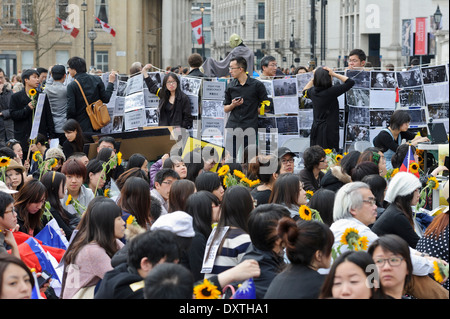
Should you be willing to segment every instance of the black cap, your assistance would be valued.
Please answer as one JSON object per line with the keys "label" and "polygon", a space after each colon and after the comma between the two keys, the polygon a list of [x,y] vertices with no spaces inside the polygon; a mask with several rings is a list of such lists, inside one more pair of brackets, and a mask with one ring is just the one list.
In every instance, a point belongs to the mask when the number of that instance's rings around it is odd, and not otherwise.
{"label": "black cap", "polygon": [[51,72],[53,74],[58,74],[62,75],[66,74],[66,69],[64,65],[56,65],[52,67]]}
{"label": "black cap", "polygon": [[297,157],[297,155],[288,148],[286,147],[280,147],[278,150],[278,158],[280,158],[284,156],[285,155],[289,154],[293,156],[293,157]]}

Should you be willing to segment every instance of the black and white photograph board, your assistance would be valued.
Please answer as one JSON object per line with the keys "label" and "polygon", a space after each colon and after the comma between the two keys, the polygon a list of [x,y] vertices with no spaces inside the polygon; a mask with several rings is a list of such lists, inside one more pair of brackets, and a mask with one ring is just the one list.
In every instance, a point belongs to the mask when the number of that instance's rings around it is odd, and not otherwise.
{"label": "black and white photograph board", "polygon": [[448,121],[449,117],[449,103],[447,102],[448,103],[432,104],[428,105],[428,108],[429,120],[433,120],[431,121],[436,122]]}
{"label": "black and white photograph board", "polygon": [[129,131],[132,130],[136,130],[140,127],[145,127],[147,123],[145,122],[147,121],[146,117],[145,108],[140,109],[127,112],[125,113],[124,118],[124,124],[125,130]]}
{"label": "black and white photograph board", "polygon": [[399,91],[399,98],[400,106],[403,107],[420,107],[425,105],[424,93],[422,87],[415,89],[403,89]]}
{"label": "black and white photograph board", "polygon": [[293,133],[298,134],[299,130],[298,124],[298,120],[297,116],[288,116],[284,117],[276,117],[276,121],[277,125],[278,133],[281,134]]}
{"label": "black and white photograph board", "polygon": [[354,80],[355,84],[353,88],[364,88],[369,89],[371,84],[371,82],[370,71],[358,70],[346,70],[346,76]]}
{"label": "black and white photograph board", "polygon": [[222,102],[225,98],[225,93],[226,85],[224,82],[218,81],[203,81],[202,99],[209,100],[222,100]]}
{"label": "black and white photograph board", "polygon": [[374,110],[370,110],[370,125],[371,129],[376,127],[380,127],[385,128],[388,126],[390,119],[394,111],[392,110],[385,110],[378,109]]}
{"label": "black and white photograph board", "polygon": [[144,94],[145,104],[146,107],[158,107],[159,105],[160,100],[159,97],[149,92],[148,88],[144,88],[143,90]]}
{"label": "black and white photograph board", "polygon": [[181,76],[180,79],[181,89],[185,94],[193,96],[199,96],[200,88],[202,83],[202,79],[198,78],[194,78],[185,76]]}
{"label": "black and white photograph board", "polygon": [[146,120],[147,126],[158,126],[159,122],[158,109],[156,108],[147,108],[145,109],[146,115]]}
{"label": "black and white photograph board", "polygon": [[270,117],[258,117],[258,128],[261,129],[266,129],[264,130],[268,133],[272,130],[277,129],[276,118],[272,116]]}
{"label": "black and white photograph board", "polygon": [[411,117],[410,127],[412,128],[417,127],[421,127],[426,126],[428,121],[427,120],[426,109],[424,108],[419,108],[411,109],[411,107],[408,111]]}
{"label": "black and white photograph board", "polygon": [[127,82],[126,93],[126,95],[130,95],[138,92],[142,92],[143,89],[145,84],[143,78],[143,76],[136,76],[129,78]]}
{"label": "black and white photograph board", "polygon": [[302,94],[303,90],[308,83],[314,76],[313,72],[309,72],[305,73],[299,74],[296,75],[297,81],[298,95],[301,96],[302,96]]}
{"label": "black and white photograph board", "polygon": [[313,122],[314,118],[312,109],[308,109],[304,110],[300,110],[298,114],[299,129],[311,129]]}
{"label": "black and white photograph board", "polygon": [[264,85],[266,89],[267,96],[270,98],[274,97],[273,96],[273,84],[272,80],[260,80]]}
{"label": "black and white photograph board", "polygon": [[355,124],[365,125],[369,125],[370,119],[370,115],[369,108],[363,107],[356,107],[350,106],[349,108],[348,119],[348,123]]}
{"label": "black and white photograph board", "polygon": [[438,65],[440,66],[421,67],[423,82],[424,85],[438,83],[447,82],[448,80],[446,69],[445,65]]}
{"label": "black and white photograph board", "polygon": [[131,95],[127,95],[125,98],[124,112],[126,113],[132,111],[145,108],[145,103],[144,94],[142,90],[141,88],[141,92],[135,93]]}
{"label": "black and white photograph board", "polygon": [[408,88],[421,86],[423,84],[421,72],[419,68],[415,68],[417,69],[413,69],[406,71],[402,71],[396,72],[396,76],[399,88],[404,88],[408,87]]}
{"label": "black and white photograph board", "polygon": [[295,96],[287,97],[277,97],[273,98],[274,108],[274,114],[278,115],[285,114],[297,114],[299,110],[298,103],[298,98],[296,94]]}
{"label": "black and white photograph board", "polygon": [[198,96],[192,95],[188,95],[189,101],[190,99],[191,107],[191,115],[194,116],[198,116],[199,112],[199,100]]}
{"label": "black and white photograph board", "polygon": [[297,97],[298,96],[297,85],[297,79],[295,78],[285,78],[281,79],[274,79],[273,82],[273,87],[274,97],[278,97],[293,96]]}
{"label": "black and white photograph board", "polygon": [[365,126],[357,124],[348,124],[347,127],[347,138],[346,142],[349,143],[357,141],[369,141],[370,136],[369,135],[370,130],[368,125]]}
{"label": "black and white photograph board", "polygon": [[203,99],[202,102],[202,117],[224,118],[225,115],[224,112],[223,100],[207,100]]}
{"label": "black and white photograph board", "polygon": [[395,77],[395,72],[383,71],[372,71],[371,74],[371,88],[376,89],[395,89],[397,85],[397,81]]}
{"label": "black and white photograph board", "polygon": [[369,107],[370,105],[370,93],[371,91],[367,89],[355,89],[353,88],[346,92],[347,101],[348,105],[355,106],[365,107]]}

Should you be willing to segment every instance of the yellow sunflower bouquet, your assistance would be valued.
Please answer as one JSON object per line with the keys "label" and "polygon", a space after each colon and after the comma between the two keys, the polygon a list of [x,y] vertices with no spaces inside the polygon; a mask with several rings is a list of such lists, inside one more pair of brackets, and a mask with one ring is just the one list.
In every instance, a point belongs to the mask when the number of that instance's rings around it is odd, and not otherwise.
{"label": "yellow sunflower bouquet", "polygon": [[6,170],[7,168],[10,164],[11,159],[8,157],[3,156],[1,157],[0,158],[0,168],[2,173],[1,175],[1,179],[4,183],[6,180]]}
{"label": "yellow sunflower bouquet", "polygon": [[311,208],[306,205],[301,205],[299,209],[299,215],[302,220],[304,220],[308,221],[313,220],[318,221],[323,223],[323,221],[321,217],[319,212],[316,210]]}
{"label": "yellow sunflower bouquet", "polygon": [[244,173],[238,170],[233,170],[233,172],[231,175],[231,171],[229,165],[224,165],[219,169],[217,173],[219,177],[223,177],[223,186],[226,188],[237,185],[240,185],[251,188],[256,186],[260,184],[260,180],[259,179],[255,180],[252,180],[247,177]]}
{"label": "yellow sunflower bouquet", "polygon": [[347,246],[348,250],[359,251],[367,251],[369,242],[367,236],[360,236],[358,230],[354,228],[350,227],[346,229],[341,237],[339,246],[335,250],[333,247],[332,256],[335,260],[340,253],[341,246]]}
{"label": "yellow sunflower bouquet", "polygon": [[86,207],[82,205],[79,201],[75,199],[69,194],[67,199],[65,205],[66,206],[72,205],[76,211],[79,216],[83,216],[81,215],[86,211]]}
{"label": "yellow sunflower bouquet", "polygon": [[436,281],[441,284],[445,282],[445,281],[448,277],[449,273],[449,264],[445,265],[441,262],[435,261],[433,263],[434,268],[433,266],[434,271],[433,272],[433,276]]}
{"label": "yellow sunflower bouquet", "polygon": [[194,299],[219,299],[221,298],[221,294],[220,290],[218,290],[217,286],[212,283],[207,279],[204,279],[204,280],[196,285],[195,286],[193,290],[194,295]]}
{"label": "yellow sunflower bouquet", "polygon": [[40,180],[42,176],[53,168],[58,164],[58,160],[55,158],[51,158],[47,160],[44,161],[43,154],[39,151],[37,151],[33,153],[32,157],[33,161],[38,162],[39,179]]}
{"label": "yellow sunflower bouquet", "polygon": [[[102,164],[102,174],[99,176],[105,176],[113,169],[118,165],[120,166],[122,162],[122,154],[123,153],[119,152],[118,153],[111,157],[108,161],[108,162]],[[94,194],[94,196],[97,196],[97,192],[100,180],[100,178],[99,177]],[[107,198],[112,196],[111,191],[110,189],[108,193],[105,192],[104,194]]]}
{"label": "yellow sunflower bouquet", "polygon": [[426,186],[421,190],[419,200],[416,206],[416,212],[420,211],[420,209],[424,207],[426,203],[426,198],[431,196],[433,190],[437,190],[439,187],[439,182],[436,177],[432,176],[430,176],[427,181]]}

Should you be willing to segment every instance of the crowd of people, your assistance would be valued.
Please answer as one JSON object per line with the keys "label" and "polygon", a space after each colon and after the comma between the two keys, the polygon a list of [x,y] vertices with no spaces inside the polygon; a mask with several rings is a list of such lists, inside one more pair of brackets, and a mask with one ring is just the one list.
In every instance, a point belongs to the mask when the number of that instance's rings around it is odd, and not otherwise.
{"label": "crowd of people", "polygon": [[[354,82],[326,67],[316,69],[304,92],[315,104],[311,146],[303,152],[304,170],[294,173],[294,158],[299,156],[286,148],[279,148],[275,154],[252,152],[251,138],[244,143],[244,161],[237,160],[239,150],[226,148],[221,158],[197,148],[185,156],[164,153],[156,163],[137,152],[122,162],[119,143],[111,136],[102,137],[97,143],[97,157],[88,159],[83,146],[100,132],[92,127],[79,84],[90,103],[100,100],[107,104],[111,96],[117,74],[111,71],[106,87],[99,76],[87,74],[84,60],[74,56],[68,62],[68,72],[59,64],[49,70],[53,82],[44,84],[41,71],[32,69],[22,72],[23,89],[10,95],[8,111],[14,128],[0,149],[1,178],[0,187],[0,298],[30,298],[37,284],[42,297],[52,299],[162,299],[229,298],[251,280],[257,299],[448,299],[448,280],[441,270],[448,267],[448,205],[434,217],[412,208],[418,206],[421,191],[442,172],[446,167],[436,167],[428,174],[398,172],[407,154],[420,140],[406,133],[410,119],[406,111],[395,111],[387,130],[381,133],[376,145],[365,150],[338,154],[337,96],[350,89]],[[253,128],[260,109],[267,99],[265,85],[247,75],[247,61],[241,57],[232,57],[229,66],[231,81],[225,94],[224,111],[231,114],[226,128]],[[34,238],[54,219],[61,234],[69,243],[59,261],[63,269],[63,278],[53,278],[39,286],[19,247],[17,234]],[[147,74],[152,64],[140,65],[133,74],[141,73],[149,90],[159,97],[160,124],[192,128],[192,119],[176,73],[168,73],[160,89]],[[37,138],[29,141],[37,99],[42,92],[46,94]],[[262,76],[276,76],[276,60],[265,59]],[[349,64],[361,63],[362,57],[356,53],[350,56]],[[198,75],[201,60],[193,58],[192,70]],[[411,141],[406,148],[395,141],[402,137]],[[51,285],[51,280],[61,281],[60,292]],[[449,201],[448,181],[443,188],[444,198]],[[333,76],[344,83],[337,86],[331,84]],[[76,81],[63,85],[68,74]],[[59,139],[58,145],[49,146],[51,139]],[[36,277],[41,278],[45,269],[40,269]],[[394,141],[389,143],[388,133]]]}

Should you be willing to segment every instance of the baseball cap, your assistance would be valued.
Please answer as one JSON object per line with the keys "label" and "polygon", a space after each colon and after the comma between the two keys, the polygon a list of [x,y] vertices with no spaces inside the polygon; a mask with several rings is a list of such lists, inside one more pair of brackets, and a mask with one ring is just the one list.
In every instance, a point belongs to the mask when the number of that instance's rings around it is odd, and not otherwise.
{"label": "baseball cap", "polygon": [[293,157],[297,157],[297,155],[288,148],[286,147],[280,147],[278,150],[278,158],[280,158],[284,156],[285,155],[289,154],[293,156]]}
{"label": "baseball cap", "polygon": [[8,194],[14,194],[18,192],[19,191],[9,189],[3,181],[0,181],[0,191]]}

